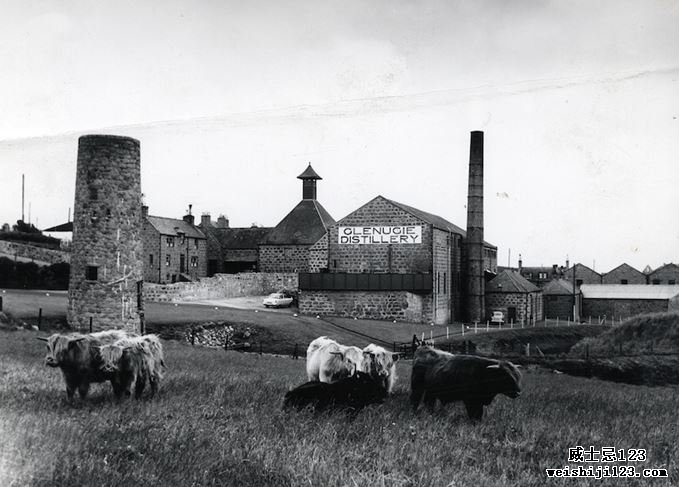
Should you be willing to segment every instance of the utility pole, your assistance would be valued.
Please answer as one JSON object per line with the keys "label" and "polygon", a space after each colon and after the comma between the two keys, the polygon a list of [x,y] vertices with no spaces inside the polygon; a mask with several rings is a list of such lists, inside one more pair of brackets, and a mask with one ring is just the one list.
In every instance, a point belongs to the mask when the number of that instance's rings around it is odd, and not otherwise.
{"label": "utility pole", "polygon": [[25,221],[24,212],[25,192],[25,176],[26,175],[22,174],[22,217],[21,219],[23,223]]}

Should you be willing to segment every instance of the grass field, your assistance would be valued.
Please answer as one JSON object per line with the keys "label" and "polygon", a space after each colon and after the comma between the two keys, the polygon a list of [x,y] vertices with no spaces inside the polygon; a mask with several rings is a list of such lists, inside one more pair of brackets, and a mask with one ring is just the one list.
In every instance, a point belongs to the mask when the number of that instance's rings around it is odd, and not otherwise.
{"label": "grass field", "polygon": [[[524,374],[524,394],[516,400],[498,396],[480,424],[471,424],[459,403],[431,413],[423,409],[415,416],[408,406],[409,363],[399,363],[396,393],[383,404],[362,410],[353,421],[340,413],[318,415],[280,410],[284,392],[305,380],[304,361],[191,347],[174,341],[165,342],[168,371],[157,398],[116,403],[108,385],[95,386],[86,402],[67,403],[60,372],[43,366],[44,345],[36,341],[34,332],[0,332],[0,486],[186,486],[197,485],[262,486],[370,486],[374,485],[415,486],[679,485],[679,472],[676,463],[679,458],[677,415],[679,396],[677,388],[632,386],[528,370]],[[611,479],[607,480],[547,479],[544,469],[567,466],[568,449],[578,445],[621,449],[646,448],[647,460],[636,465],[640,468],[669,468],[670,479]]]}

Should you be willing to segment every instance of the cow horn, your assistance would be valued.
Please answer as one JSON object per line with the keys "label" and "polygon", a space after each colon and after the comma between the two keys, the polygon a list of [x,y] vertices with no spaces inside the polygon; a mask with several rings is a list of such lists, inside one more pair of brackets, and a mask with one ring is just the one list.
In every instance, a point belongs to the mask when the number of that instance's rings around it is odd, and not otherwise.
{"label": "cow horn", "polygon": [[500,364],[493,364],[486,367],[488,369],[500,369]]}
{"label": "cow horn", "polygon": [[47,342],[48,340],[48,338],[42,337],[36,337],[37,340],[38,338],[38,340]]}

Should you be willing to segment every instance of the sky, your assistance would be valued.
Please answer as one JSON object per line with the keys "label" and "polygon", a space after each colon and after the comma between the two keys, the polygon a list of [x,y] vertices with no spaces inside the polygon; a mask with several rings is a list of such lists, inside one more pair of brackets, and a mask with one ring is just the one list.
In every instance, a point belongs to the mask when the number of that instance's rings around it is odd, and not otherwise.
{"label": "sky", "polygon": [[378,195],[428,211],[465,228],[470,131],[485,131],[485,239],[498,247],[498,265],[516,265],[520,253],[525,265],[564,265],[567,258],[605,272],[625,262],[639,269],[679,261],[679,83],[679,2],[671,0],[604,0],[350,1],[235,1],[145,0],[108,2],[0,0],[0,114],[0,223],[15,223],[21,216],[21,176],[26,176],[25,217],[41,229],[65,222],[73,205],[78,136],[102,132],[140,139],[142,190],[151,215],[182,218],[191,203],[195,214],[227,215],[232,226],[276,225],[302,197],[300,175],[310,162],[320,177],[317,198],[337,221]]}

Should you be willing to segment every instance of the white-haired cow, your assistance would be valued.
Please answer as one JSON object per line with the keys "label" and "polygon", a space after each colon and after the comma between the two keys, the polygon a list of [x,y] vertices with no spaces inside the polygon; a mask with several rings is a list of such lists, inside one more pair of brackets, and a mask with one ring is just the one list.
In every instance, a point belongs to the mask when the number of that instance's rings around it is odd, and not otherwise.
{"label": "white-haired cow", "polygon": [[399,355],[388,351],[382,347],[374,344],[370,344],[362,350],[367,362],[366,370],[373,378],[376,381],[382,385],[388,393],[392,393],[393,385],[396,379],[396,363],[399,359]]}
{"label": "white-haired cow", "polygon": [[422,400],[432,410],[437,398],[443,404],[462,400],[471,419],[480,420],[483,415],[483,407],[489,405],[497,394],[503,394],[511,398],[516,398],[521,394],[520,382],[521,374],[515,365],[509,362],[468,355],[455,355],[427,346],[416,349],[413,361],[411,384],[411,403],[415,411]]}
{"label": "white-haired cow", "polygon": [[66,385],[67,398],[72,399],[76,389],[83,400],[86,396],[89,390],[90,383],[110,380],[115,393],[119,393],[119,385],[112,374],[101,370],[101,357],[99,351],[100,346],[112,343],[129,336],[124,330],[110,330],[89,334],[54,334],[47,338],[38,337],[38,339],[46,342],[47,352],[44,363],[48,366],[61,369]]}
{"label": "white-haired cow", "polygon": [[322,336],[312,341],[307,350],[307,360],[306,364],[308,380],[329,383],[335,382],[341,379],[352,375],[357,371],[365,371],[364,358],[364,354],[358,347],[341,345],[336,341],[324,336]]}
{"label": "white-haired cow", "polygon": [[131,396],[133,386],[135,398],[140,398],[148,379],[151,389],[152,398],[157,391],[161,381],[164,364],[162,345],[157,335],[145,335],[136,337],[128,337],[100,347],[101,360],[101,370],[106,373],[114,375],[116,381],[120,386],[120,390],[117,395]]}

